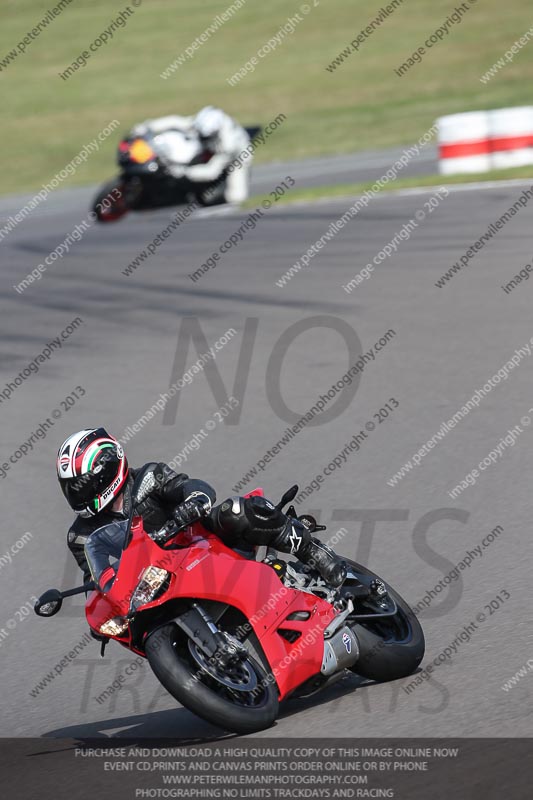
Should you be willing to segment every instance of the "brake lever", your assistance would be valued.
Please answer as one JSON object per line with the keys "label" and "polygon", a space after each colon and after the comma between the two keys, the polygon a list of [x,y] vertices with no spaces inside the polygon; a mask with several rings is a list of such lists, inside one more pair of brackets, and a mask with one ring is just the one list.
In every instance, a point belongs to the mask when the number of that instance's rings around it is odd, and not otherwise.
{"label": "brake lever", "polygon": [[327,529],[327,526],[318,524],[315,518],[309,514],[298,515],[294,505],[290,505],[284,513],[288,517],[292,518],[299,521],[311,532],[323,531]]}

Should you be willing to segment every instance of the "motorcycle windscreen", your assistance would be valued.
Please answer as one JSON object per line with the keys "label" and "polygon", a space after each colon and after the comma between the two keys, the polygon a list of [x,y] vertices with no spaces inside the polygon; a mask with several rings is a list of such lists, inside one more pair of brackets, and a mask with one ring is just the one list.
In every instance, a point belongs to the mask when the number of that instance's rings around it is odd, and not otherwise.
{"label": "motorcycle windscreen", "polygon": [[102,574],[111,564],[111,559],[119,561],[123,552],[129,532],[129,519],[115,521],[98,529],[88,537],[84,550],[92,577],[97,584]]}

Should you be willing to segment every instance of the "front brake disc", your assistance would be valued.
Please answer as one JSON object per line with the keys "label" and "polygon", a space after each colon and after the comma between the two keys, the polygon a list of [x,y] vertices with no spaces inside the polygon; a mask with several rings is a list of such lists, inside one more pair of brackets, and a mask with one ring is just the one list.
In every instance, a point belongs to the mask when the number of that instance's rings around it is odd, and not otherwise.
{"label": "front brake disc", "polygon": [[258,686],[257,676],[255,672],[248,661],[240,661],[223,665],[218,661],[202,652],[194,642],[189,639],[188,644],[189,650],[193,658],[200,667],[205,672],[213,678],[219,683],[230,689],[245,692],[253,691]]}

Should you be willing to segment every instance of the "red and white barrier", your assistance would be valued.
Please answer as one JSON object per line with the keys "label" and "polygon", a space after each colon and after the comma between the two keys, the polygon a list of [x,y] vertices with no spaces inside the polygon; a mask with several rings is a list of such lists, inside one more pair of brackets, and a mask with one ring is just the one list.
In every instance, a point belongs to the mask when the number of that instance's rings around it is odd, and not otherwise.
{"label": "red and white barrier", "polygon": [[517,107],[489,112],[491,132],[492,167],[498,169],[533,164],[533,107]]}
{"label": "red and white barrier", "polygon": [[484,172],[495,169],[533,164],[533,106],[463,113],[445,116],[438,119],[439,168],[440,174],[451,174]]}
{"label": "red and white barrier", "polygon": [[480,111],[445,116],[438,119],[439,167],[441,174],[468,173],[483,172],[491,169],[489,138],[490,134],[488,112]]}

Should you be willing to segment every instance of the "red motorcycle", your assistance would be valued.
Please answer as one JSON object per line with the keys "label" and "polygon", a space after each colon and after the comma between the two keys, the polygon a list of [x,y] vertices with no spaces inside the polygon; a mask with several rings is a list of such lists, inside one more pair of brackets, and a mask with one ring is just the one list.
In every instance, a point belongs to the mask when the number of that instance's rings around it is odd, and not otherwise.
{"label": "red motorcycle", "polygon": [[[424,655],[424,636],[416,616],[402,598],[371,571],[349,560],[348,578],[338,590],[326,584],[310,565],[281,561],[270,547],[259,561],[259,547],[254,558],[230,549],[198,522],[181,531],[172,520],[154,536],[168,541],[159,545],[145,531],[140,516],[130,522],[113,523],[125,526],[125,545],[111,589],[105,593],[95,590],[95,583],[63,592],[53,589],[44,593],[34,607],[39,616],[52,616],[60,610],[63,598],[89,590],[85,613],[91,629],[102,638],[102,651],[109,638],[147,659],[158,680],[175,699],[198,716],[229,731],[246,734],[272,725],[278,714],[279,702],[291,696],[307,697],[349,669],[364,677],[380,681],[403,678],[416,670]],[[323,530],[309,514],[298,517],[292,505],[285,514],[299,520],[311,530]],[[277,508],[290,504],[299,489],[295,486],[284,494]],[[264,494],[260,488],[247,496]]]}

